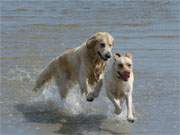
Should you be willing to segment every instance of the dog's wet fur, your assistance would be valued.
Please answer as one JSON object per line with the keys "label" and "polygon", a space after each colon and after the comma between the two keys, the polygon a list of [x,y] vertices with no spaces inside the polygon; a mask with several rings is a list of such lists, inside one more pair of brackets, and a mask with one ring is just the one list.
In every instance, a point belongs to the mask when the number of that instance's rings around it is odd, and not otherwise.
{"label": "dog's wet fur", "polygon": [[102,85],[102,81],[107,61],[107,60],[111,58],[111,52],[113,45],[113,38],[109,33],[105,32],[98,32],[94,34],[89,38],[89,39],[80,46],[76,48],[68,49],[61,55],[56,58],[53,59],[42,71],[38,77],[34,88],[32,89],[35,91],[39,90],[43,85],[51,79],[53,78],[55,81],[59,89],[59,91],[61,98],[66,98],[69,89],[75,85],[73,84],[79,84],[81,91],[81,93],[86,95],[87,99],[87,101],[93,101],[95,97],[97,97],[98,96]]}
{"label": "dog's wet fur", "polygon": [[113,62],[109,70],[105,75],[105,82],[106,92],[108,97],[112,102],[115,108],[114,112],[117,114],[120,114],[122,110],[122,106],[124,99],[126,99],[127,109],[127,118],[129,122],[134,122],[133,109],[132,97],[133,87],[134,77],[133,73],[133,69],[132,54],[128,53],[124,54],[126,55],[121,55],[120,53],[116,53],[114,56]]}

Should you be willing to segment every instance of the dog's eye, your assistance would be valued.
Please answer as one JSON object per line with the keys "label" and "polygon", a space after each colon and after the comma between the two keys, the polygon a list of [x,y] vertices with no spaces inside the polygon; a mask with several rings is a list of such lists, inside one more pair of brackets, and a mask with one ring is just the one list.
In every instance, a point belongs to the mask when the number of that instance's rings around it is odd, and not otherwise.
{"label": "dog's eye", "polygon": [[110,47],[112,47],[112,44],[109,44]]}
{"label": "dog's eye", "polygon": [[127,66],[130,67],[131,67],[131,64],[128,63]]}
{"label": "dog's eye", "polygon": [[119,69],[120,68],[123,68],[123,64],[118,64]]}
{"label": "dog's eye", "polygon": [[106,44],[102,43],[100,44],[101,48],[104,48],[106,46],[104,45]]}

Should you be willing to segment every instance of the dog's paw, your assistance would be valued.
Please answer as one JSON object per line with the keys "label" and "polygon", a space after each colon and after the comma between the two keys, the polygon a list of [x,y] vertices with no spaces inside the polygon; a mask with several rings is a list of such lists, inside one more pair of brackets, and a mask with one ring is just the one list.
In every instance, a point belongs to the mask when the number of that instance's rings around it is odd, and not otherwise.
{"label": "dog's paw", "polygon": [[93,93],[89,93],[87,96],[87,100],[88,102],[92,102],[94,99]]}
{"label": "dog's paw", "polygon": [[132,116],[130,116],[127,118],[128,122],[133,123],[135,122],[135,118]]}
{"label": "dog's paw", "polygon": [[88,102],[92,102],[94,99],[94,97],[87,97],[87,100]]}
{"label": "dog's paw", "polygon": [[122,109],[116,108],[114,111],[114,113],[118,115],[119,114],[122,112]]}

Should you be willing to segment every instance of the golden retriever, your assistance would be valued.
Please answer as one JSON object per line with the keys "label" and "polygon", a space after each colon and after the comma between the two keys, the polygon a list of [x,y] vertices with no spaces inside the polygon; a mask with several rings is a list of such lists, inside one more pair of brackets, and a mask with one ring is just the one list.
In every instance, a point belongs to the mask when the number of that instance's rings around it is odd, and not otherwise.
{"label": "golden retriever", "polygon": [[109,33],[105,32],[98,32],[94,34],[89,38],[89,39],[80,46],[76,48],[68,49],[61,55],[51,61],[48,65],[40,74],[33,89],[35,91],[36,91],[40,88],[47,82],[51,79],[54,78],[55,81],[58,87],[60,95],[63,98],[61,99],[66,98],[68,91],[73,85],[78,83],[80,87],[82,95],[84,92],[88,101],[93,101],[94,97],[98,96],[102,85],[102,81],[106,64],[108,59],[110,59],[112,54],[111,52],[113,45],[113,38]]}
{"label": "golden retriever", "polygon": [[127,109],[127,118],[129,122],[134,122],[132,98],[133,86],[134,78],[133,71],[132,58],[132,54],[128,53],[127,53],[124,55],[122,55],[118,53],[117,52],[114,56],[113,62],[110,68],[105,75],[105,82],[106,92],[108,97],[112,102],[114,104],[115,108],[114,112],[117,114],[120,114],[122,110],[123,99],[125,98],[126,99]]}

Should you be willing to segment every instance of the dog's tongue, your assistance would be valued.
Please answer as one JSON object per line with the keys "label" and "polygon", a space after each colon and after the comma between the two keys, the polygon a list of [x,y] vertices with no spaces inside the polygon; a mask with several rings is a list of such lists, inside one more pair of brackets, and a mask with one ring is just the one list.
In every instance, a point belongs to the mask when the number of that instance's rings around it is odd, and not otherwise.
{"label": "dog's tongue", "polygon": [[126,72],[125,71],[122,75],[123,80],[126,81],[127,81],[130,76],[130,74]]}

